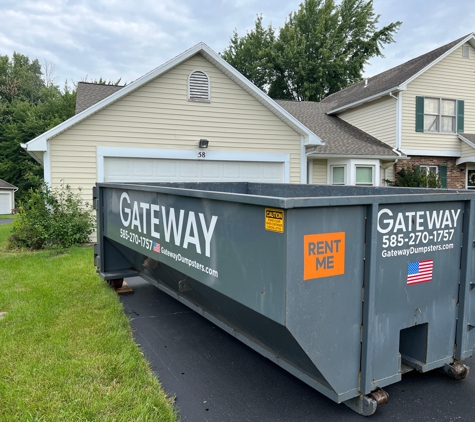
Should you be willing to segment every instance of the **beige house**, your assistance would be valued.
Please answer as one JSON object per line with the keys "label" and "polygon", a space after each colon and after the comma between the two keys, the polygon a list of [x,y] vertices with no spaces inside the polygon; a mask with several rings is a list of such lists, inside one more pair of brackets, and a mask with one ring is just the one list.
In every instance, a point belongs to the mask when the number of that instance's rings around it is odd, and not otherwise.
{"label": "beige house", "polygon": [[[296,118],[284,103],[274,101],[251,83],[207,46],[201,43],[128,85],[121,87],[79,83],[75,116],[22,146],[44,166],[44,180],[54,187],[63,182],[75,188],[82,187],[85,199],[90,200],[92,186],[99,181],[151,182],[158,181],[248,181],[294,183],[327,183],[328,166],[332,165],[331,155],[323,159],[314,152],[316,147],[324,147],[335,156],[342,156],[356,166],[355,182],[361,180],[366,184],[380,185],[382,163],[386,166],[402,155],[383,142],[336,117],[323,115],[308,124],[304,118]],[[368,168],[372,179],[368,183]],[[328,139],[323,140],[317,131]]]}
{"label": "beige house", "polygon": [[[336,117],[376,138],[427,170],[439,174],[445,188],[475,188],[475,35],[472,33],[396,67],[329,96],[313,108],[322,110],[313,116],[314,122],[319,119],[318,115],[323,113],[328,117]],[[309,156],[313,158],[313,181],[317,183],[337,183],[353,184],[354,167],[360,165],[351,158],[335,157],[332,151],[328,151],[330,143],[320,131],[315,131],[327,145],[308,148],[313,151]],[[387,179],[391,179],[404,162],[399,159],[388,167],[381,161]],[[305,105],[292,103],[285,107],[298,118],[302,115],[301,110]],[[340,145],[336,151],[344,152]],[[314,129],[310,121],[307,126]]]}
{"label": "beige house", "polygon": [[88,100],[94,104],[84,108],[78,100],[78,113],[68,120],[32,140],[23,147],[44,166],[45,181],[56,187],[62,180],[75,188],[82,187],[86,198],[91,198],[92,186],[99,181],[138,181],[142,182],[165,181],[247,181],[306,183],[307,179],[306,147],[323,144],[319,137],[247,80],[206,45],[201,43],[121,89],[113,87],[111,92],[94,93]]}

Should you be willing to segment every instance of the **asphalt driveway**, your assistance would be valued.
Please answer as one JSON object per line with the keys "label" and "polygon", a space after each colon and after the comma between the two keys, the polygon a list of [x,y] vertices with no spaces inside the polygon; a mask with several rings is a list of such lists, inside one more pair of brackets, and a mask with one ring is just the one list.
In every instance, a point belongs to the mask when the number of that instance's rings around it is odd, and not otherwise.
{"label": "asphalt driveway", "polygon": [[14,219],[0,219],[0,224],[5,224],[10,223],[14,221]]}
{"label": "asphalt driveway", "polygon": [[[130,318],[135,337],[168,394],[176,397],[176,404],[183,422],[257,422],[364,421],[363,417],[328,399],[196,313],[147,282],[139,278],[127,279],[135,294],[120,297],[126,313]],[[463,381],[455,381],[435,371],[425,374],[409,373],[404,376],[402,381],[385,388],[390,396],[388,404],[380,406],[375,414],[368,419],[372,422],[387,421],[416,422],[431,421],[475,421],[475,361],[471,358],[465,362],[473,367],[472,373]]]}

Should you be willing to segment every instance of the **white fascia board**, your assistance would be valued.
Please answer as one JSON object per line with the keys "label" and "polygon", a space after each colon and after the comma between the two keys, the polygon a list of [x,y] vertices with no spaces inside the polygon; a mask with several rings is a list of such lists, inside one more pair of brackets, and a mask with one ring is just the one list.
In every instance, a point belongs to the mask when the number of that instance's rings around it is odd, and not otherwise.
{"label": "white fascia board", "polygon": [[475,163],[475,156],[466,156],[468,157],[463,157],[456,160],[456,165],[460,165],[466,163]]}
{"label": "white fascia board", "polygon": [[304,125],[285,110],[248,80],[205,44],[201,42],[160,66],[102,100],[32,140],[27,143],[27,149],[41,151],[46,151],[46,141],[63,132],[76,124],[137,89],[195,55],[200,53],[209,61],[222,71],[287,124],[295,130],[298,134],[305,136],[308,144],[323,145],[321,139]]}
{"label": "white fascia board", "polygon": [[21,143],[20,146],[24,149],[25,149],[28,154],[33,158],[41,165],[43,166],[44,162],[44,156],[45,150],[34,151],[30,150],[27,149],[27,144],[25,144]]}
{"label": "white fascia board", "polygon": [[[21,144],[22,148],[24,148],[27,152],[32,151],[39,151],[43,152],[47,150],[47,139],[48,139],[45,135],[51,131],[47,131],[41,135],[25,144]],[[67,122],[66,120],[64,123]],[[55,128],[51,129],[52,130]]]}
{"label": "white fascia board", "polygon": [[461,151],[454,151],[446,150],[448,151],[432,150],[425,150],[405,149],[401,149],[400,151],[409,156],[425,156],[448,157],[460,157],[461,155]]}
{"label": "white fascia board", "polygon": [[406,87],[398,86],[382,92],[355,102],[335,109],[328,111],[326,114],[330,115],[339,113],[344,111],[348,109],[356,107],[367,102],[370,102],[383,97],[392,93],[397,93],[401,91],[406,90]]}
{"label": "white fascia board", "polygon": [[311,152],[306,154],[307,158],[316,159],[356,159],[354,160],[360,159],[364,159],[381,160],[385,161],[404,160],[408,160],[410,157],[400,156],[389,156],[367,155],[353,155],[331,154],[320,154]]}
{"label": "white fascia board", "polygon": [[475,148],[475,144],[466,138],[461,134],[459,132],[458,137],[458,138],[464,142],[468,145],[473,148]]}

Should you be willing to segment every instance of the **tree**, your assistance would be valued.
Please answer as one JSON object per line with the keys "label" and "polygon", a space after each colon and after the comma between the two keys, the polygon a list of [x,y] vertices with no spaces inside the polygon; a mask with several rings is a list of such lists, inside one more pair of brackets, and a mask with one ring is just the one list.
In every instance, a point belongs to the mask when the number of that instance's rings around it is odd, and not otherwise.
{"label": "tree", "polygon": [[76,96],[75,89],[71,89],[66,83],[62,90],[53,83],[52,67],[49,68],[47,78],[43,77],[41,66],[38,60],[31,61],[28,57],[15,52],[11,59],[7,56],[0,56],[0,178],[18,187],[17,200],[21,198],[29,189],[37,187],[41,184],[43,171],[41,165],[26,153],[20,144],[25,143],[74,115]]}
{"label": "tree", "polygon": [[394,42],[393,36],[402,23],[398,21],[379,29],[377,25],[380,15],[375,15],[372,0],[343,0],[337,5],[334,0],[305,0],[300,6],[299,10],[290,14],[284,26],[280,28],[278,38],[271,25],[265,29],[262,23],[262,16],[258,16],[253,30],[240,38],[235,30],[228,47],[221,54],[223,58],[249,79],[273,98],[300,100],[320,101],[327,96],[361,80],[364,67],[372,57],[382,56],[384,45]]}

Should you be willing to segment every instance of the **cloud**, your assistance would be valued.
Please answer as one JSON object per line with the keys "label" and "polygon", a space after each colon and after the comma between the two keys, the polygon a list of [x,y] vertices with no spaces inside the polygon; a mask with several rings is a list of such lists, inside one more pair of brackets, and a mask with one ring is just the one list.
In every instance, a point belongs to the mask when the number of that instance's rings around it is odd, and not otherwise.
{"label": "cloud", "polygon": [[[0,0],[0,54],[11,56],[14,50],[32,58],[46,59],[56,65],[57,79],[63,81],[67,79],[77,81],[86,77],[116,79],[120,77],[130,82],[201,41],[205,42],[216,51],[220,53],[228,44],[235,28],[241,36],[254,27],[256,15],[263,14],[265,26],[271,23],[276,28],[283,26],[290,12],[298,10],[301,0],[171,0]],[[404,21],[400,32],[395,36],[397,43],[389,45],[384,50],[387,59],[373,59],[367,68],[368,76],[378,73],[455,39],[472,31],[475,18],[475,4],[461,0],[452,0],[448,3],[441,0],[375,0],[374,5],[376,13],[381,15],[380,26],[398,20]]]}

